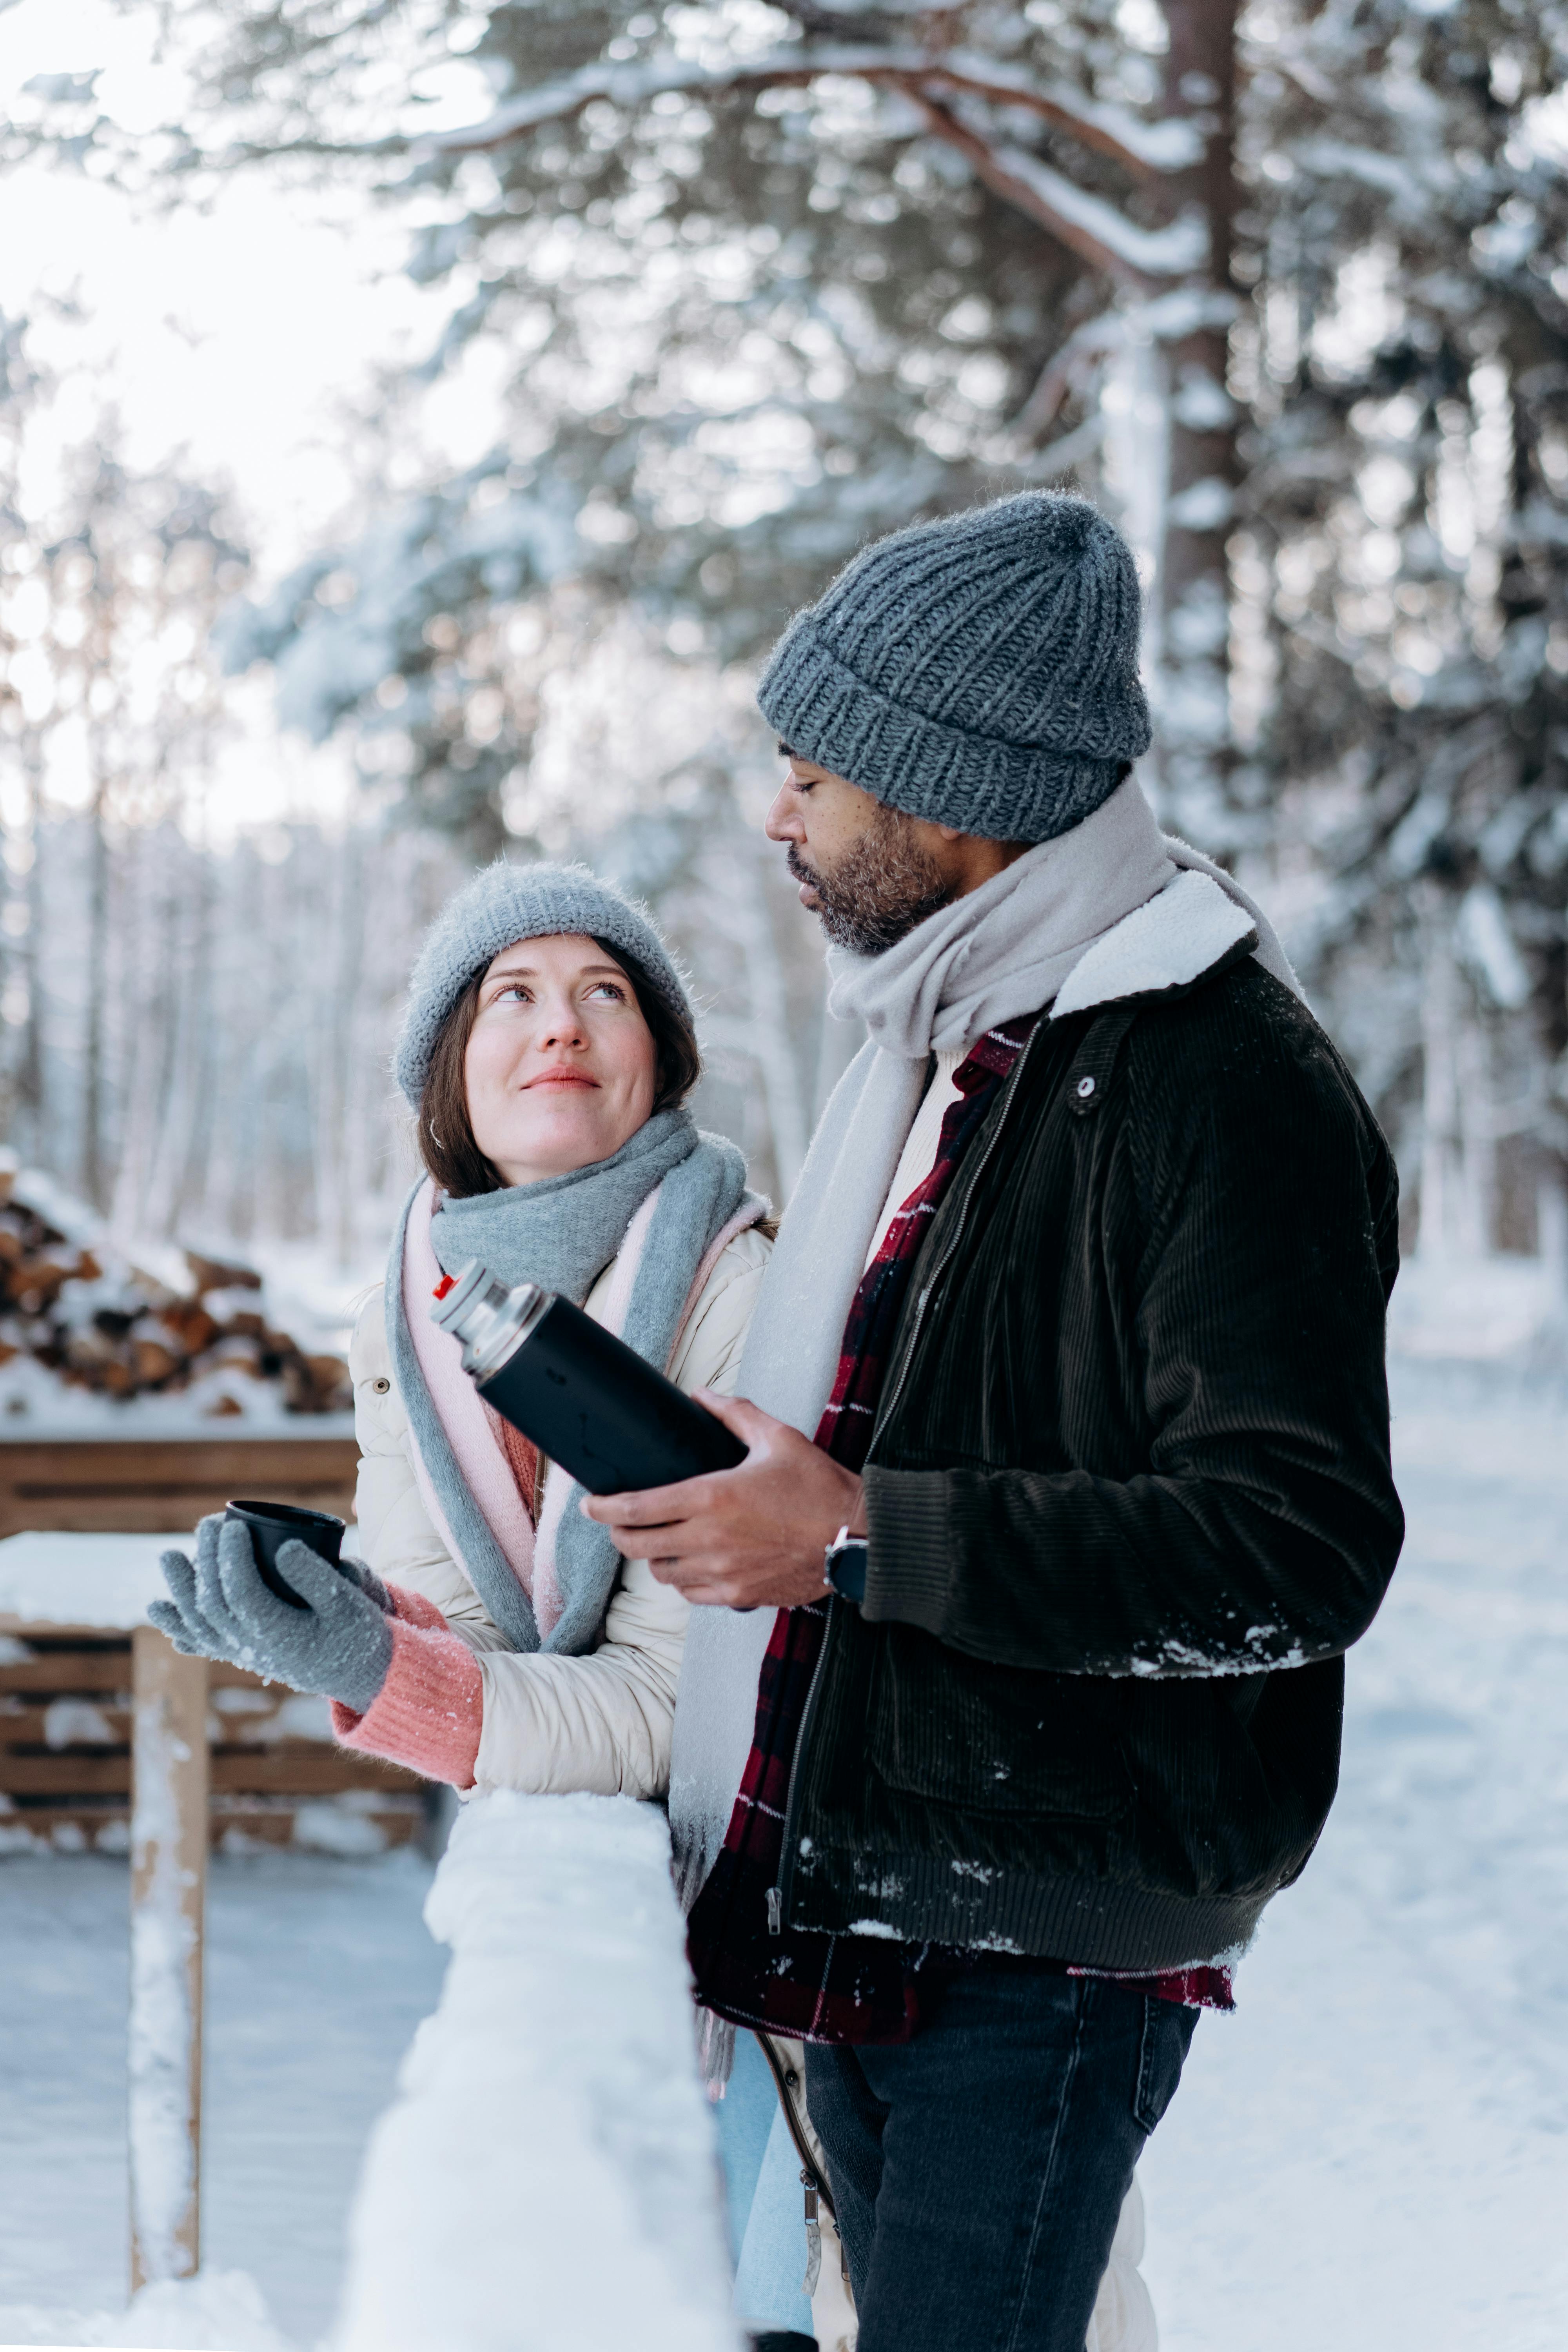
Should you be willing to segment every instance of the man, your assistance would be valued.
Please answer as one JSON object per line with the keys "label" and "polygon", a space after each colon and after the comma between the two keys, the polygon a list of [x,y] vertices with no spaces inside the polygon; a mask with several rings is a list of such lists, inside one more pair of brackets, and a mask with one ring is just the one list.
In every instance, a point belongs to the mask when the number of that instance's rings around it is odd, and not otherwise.
{"label": "man", "polygon": [[1200,2004],[1229,2006],[1231,1964],[1268,1899],[1305,1868],[1336,1787],[1344,1650],[1371,1622],[1403,1538],[1389,1464],[1383,1318],[1396,1265],[1396,1179],[1381,1133],[1250,900],[1157,827],[1129,768],[1147,745],[1134,568],[1121,539],[1085,501],[1033,493],[897,535],[860,556],[776,647],[758,696],[790,763],[766,824],[835,945],[834,1010],[866,1020],[870,1036],[826,1112],[762,1293],[735,1402],[706,1400],[751,1448],[733,1473],[587,1506],[693,1601],[671,1796],[700,1999],[720,2017],[807,2040],[806,2098],[824,2147],[868,2352],[970,2345],[1079,2352],[1136,2158],[1176,2086]]}

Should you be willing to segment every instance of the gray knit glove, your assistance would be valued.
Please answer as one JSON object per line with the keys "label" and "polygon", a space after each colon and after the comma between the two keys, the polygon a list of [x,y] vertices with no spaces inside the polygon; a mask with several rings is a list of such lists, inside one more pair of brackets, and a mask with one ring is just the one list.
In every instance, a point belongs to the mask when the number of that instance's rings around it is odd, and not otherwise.
{"label": "gray knit glove", "polygon": [[[196,1560],[174,1549],[162,1554],[160,1564],[174,1598],[172,1602],[160,1600],[149,1608],[150,1618],[180,1652],[237,1664],[237,1647],[251,1647],[249,1633],[235,1624],[223,1593],[219,1568],[219,1539],[228,1517],[221,1512],[205,1516],[197,1524]],[[389,1616],[395,1615],[395,1605],[385,1585],[364,1563],[345,1557],[339,1562],[339,1571]]]}
{"label": "gray knit glove", "polygon": [[385,1679],[393,1647],[385,1588],[357,1562],[344,1562],[342,1573],[297,1540],[283,1544],[277,1557],[279,1574],[305,1605],[297,1608],[275,1595],[262,1580],[247,1527],[216,1514],[200,1523],[195,1563],[172,1550],[161,1561],[174,1601],[152,1603],[148,1616],[183,1652],[223,1659],[298,1690],[332,1697],[362,1714],[372,1705]]}
{"label": "gray knit glove", "polygon": [[168,1637],[178,1652],[232,1663],[236,1662],[222,1633],[203,1606],[200,1595],[204,1589],[221,1614],[224,1609],[217,1569],[217,1545],[226,1515],[220,1513],[205,1517],[198,1523],[195,1561],[179,1550],[170,1549],[161,1555],[160,1565],[174,1600],[153,1601],[147,1612],[151,1622]]}

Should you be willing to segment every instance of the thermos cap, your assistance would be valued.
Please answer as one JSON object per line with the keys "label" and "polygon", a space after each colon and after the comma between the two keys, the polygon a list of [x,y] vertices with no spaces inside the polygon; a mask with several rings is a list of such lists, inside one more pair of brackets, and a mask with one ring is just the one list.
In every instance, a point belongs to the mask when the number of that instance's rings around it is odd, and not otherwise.
{"label": "thermos cap", "polygon": [[490,1376],[529,1334],[553,1302],[555,1295],[528,1282],[510,1289],[492,1276],[481,1261],[474,1259],[439,1286],[430,1311],[432,1322],[456,1338],[462,1345],[464,1368],[478,1381]]}
{"label": "thermos cap", "polygon": [[481,1260],[469,1261],[457,1276],[446,1276],[434,1290],[431,1319],[440,1328],[455,1330],[470,1301],[480,1292],[492,1289],[505,1297],[504,1286],[493,1281]]}

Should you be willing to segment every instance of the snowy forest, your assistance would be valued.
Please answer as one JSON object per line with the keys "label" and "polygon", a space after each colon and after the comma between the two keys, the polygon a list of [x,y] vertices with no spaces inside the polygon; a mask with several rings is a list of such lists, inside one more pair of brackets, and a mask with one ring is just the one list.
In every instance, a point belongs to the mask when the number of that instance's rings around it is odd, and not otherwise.
{"label": "snowy forest", "polygon": [[[1279,1660],[1211,1641],[1049,1654],[1069,1673],[887,1616],[965,1690],[1061,1689],[1084,1724],[1198,1704],[1237,1732],[1182,1758],[1184,1853],[1243,1852],[1226,1789],[1287,1790],[1247,1727],[1347,1647],[1337,1799],[1255,1941],[1137,1952],[1088,1969],[1089,2003],[1137,1999],[1118,2132],[1163,2114],[1152,2023],[1164,1994],[1235,1965],[1236,2004],[1205,2017],[1115,2238],[1147,2289],[1163,2352],[1555,2352],[1568,2340],[1568,0],[0,0],[0,2345],[802,2347],[810,2336],[753,2333],[721,2238],[721,2105],[694,2069],[662,1787],[567,1755],[538,1707],[549,1779],[447,1748],[487,1706],[442,1698],[426,1786],[387,1790],[354,1664],[353,1739],[329,1746],[326,1672],[268,1691],[239,1664],[212,1685],[142,1622],[170,1530],[243,1490],[348,1510],[357,1408],[366,1454],[423,1444],[377,1313],[342,1360],[416,1171],[412,1122],[392,1078],[404,992],[422,934],[457,887],[495,858],[579,857],[649,903],[691,980],[706,1063],[693,1108],[782,1206],[861,1032],[826,1013],[822,931],[761,821],[782,778],[753,698],[762,665],[788,620],[878,536],[1030,488],[1088,497],[1126,532],[1142,592],[1152,749],[1138,765],[1159,819],[1252,893],[1392,1141],[1403,1256],[1386,1327],[1390,1444],[1404,1549],[1386,1594],[1358,1563],[1370,1538],[1289,1514],[1251,1461],[1325,1465],[1367,1524],[1394,1518],[1354,1346],[1316,1349],[1294,1312],[1267,1334],[1338,1396],[1319,1424],[1261,1406],[1255,1458],[1239,1407],[1211,1497],[1185,1472],[1136,1477],[1236,1570],[1250,1646],[1285,1630],[1273,1596],[1319,1553],[1341,1599]],[[131,2078],[163,2102],[184,2231],[161,2270],[132,2255],[145,2182]],[[847,2274],[766,2074],[822,2352]],[[374,1547],[420,1540],[414,1486],[373,1465],[344,1564],[464,1586]],[[883,1239],[839,1357],[847,1413],[919,1244]],[[1063,1817],[1118,1856],[1134,1816],[1156,1818],[1130,1744]],[[1043,1517],[1041,1581],[1066,1617],[1118,1591],[1109,1535],[1075,1579]],[[395,1656],[471,1645],[480,1580],[405,1617]],[[679,1669],[647,1638],[649,1681],[597,1659],[655,1744]],[[1182,1596],[1197,1573],[1131,1533],[1125,1591]],[[757,1897],[775,1934],[799,1756]],[[506,1454],[505,1507],[533,1522],[541,1458]],[[1223,1236],[1191,1250],[1237,1331]],[[1355,1307],[1296,1249],[1297,1295]],[[946,2202],[936,2257],[983,2267]],[[756,2168],[727,2181],[731,2221],[763,2208]],[[1006,2221],[1005,2159],[970,2169]]]}
{"label": "snowy forest", "polygon": [[[161,216],[258,176],[396,225],[409,277],[441,300],[443,331],[359,388],[342,422],[353,493],[290,553],[257,562],[249,518],[222,479],[124,457],[110,393],[74,442],[56,429],[68,333],[13,315],[0,347],[0,810],[5,834],[0,1087],[11,1141],[133,1235],[316,1242],[346,1267],[380,1244],[409,1159],[385,1068],[403,977],[422,924],[465,866],[495,855],[581,854],[649,898],[698,979],[710,1065],[700,1114],[743,1143],[762,1183],[787,1197],[817,1107],[854,1043],[823,1019],[818,950],[756,823],[776,768],[750,685],[778,627],[868,537],[1016,486],[1077,486],[1118,517],[1139,551],[1156,747],[1141,772],[1163,818],[1262,896],[1398,1150],[1410,1244],[1429,1258],[1568,1255],[1568,11],[1551,0],[984,0],[951,6],[385,0],[379,6],[128,0],[183,74],[179,119],[126,121],[79,72],[36,76],[3,135],[10,163],[96,177]],[[330,807],[255,825],[222,782],[226,745],[267,736],[328,747],[348,783]],[[488,417],[483,454],[445,464],[422,420],[442,396]]]}

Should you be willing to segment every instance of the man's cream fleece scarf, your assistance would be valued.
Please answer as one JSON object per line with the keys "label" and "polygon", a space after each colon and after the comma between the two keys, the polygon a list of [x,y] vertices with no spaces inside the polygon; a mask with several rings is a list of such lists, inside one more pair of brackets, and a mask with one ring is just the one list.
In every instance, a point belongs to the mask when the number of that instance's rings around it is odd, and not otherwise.
{"label": "man's cream fleece scarf", "polygon": [[[898,945],[873,959],[835,954],[829,1008],[840,1018],[863,1020],[870,1034],[825,1108],[762,1286],[737,1381],[737,1392],[810,1436],[815,1433],[836,1377],[842,1335],[873,1232],[924,1090],[931,1052],[970,1047],[987,1029],[1052,1003],[1074,969],[1112,928],[1179,880],[1178,868],[1205,872],[1252,917],[1261,961],[1293,990],[1297,984],[1268,920],[1229,877],[1181,843],[1163,837],[1141,787],[1131,779],[1079,826],[1031,850],[982,887],[931,916]],[[669,1806],[679,1875],[685,1900],[693,1901],[722,1843],[751,1747],[759,1671],[776,1612],[695,1607],[689,1619],[675,1717]]]}

